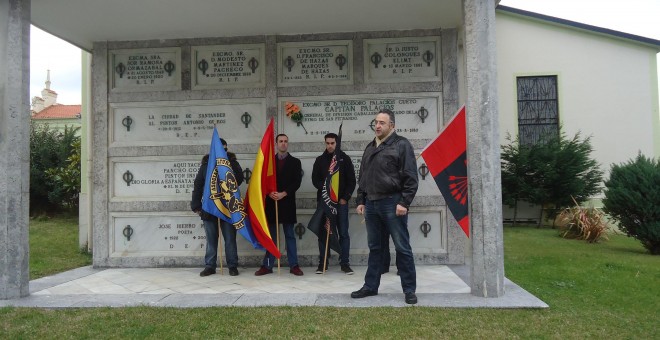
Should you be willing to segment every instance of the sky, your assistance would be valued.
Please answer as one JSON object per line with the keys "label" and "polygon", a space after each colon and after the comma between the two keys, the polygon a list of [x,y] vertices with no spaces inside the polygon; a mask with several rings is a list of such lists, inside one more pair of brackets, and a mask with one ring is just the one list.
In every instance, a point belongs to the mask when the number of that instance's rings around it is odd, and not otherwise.
{"label": "sky", "polygon": [[[650,38],[660,40],[660,0],[501,0],[500,5],[512,7],[591,25],[606,28]],[[50,70],[51,89],[58,93],[57,102],[61,104],[81,104],[81,50],[70,44],[33,26],[31,27],[30,78],[30,97],[41,96],[41,92],[45,85],[47,70]]]}

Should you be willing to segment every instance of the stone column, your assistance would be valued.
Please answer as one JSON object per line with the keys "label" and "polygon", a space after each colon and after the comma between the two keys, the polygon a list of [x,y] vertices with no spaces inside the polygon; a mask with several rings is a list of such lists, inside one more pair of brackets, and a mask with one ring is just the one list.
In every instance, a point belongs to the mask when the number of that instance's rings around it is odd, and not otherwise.
{"label": "stone column", "polygon": [[28,240],[29,192],[29,123],[30,119],[29,100],[29,56],[30,14],[31,4],[30,0],[0,0],[0,299],[13,299],[29,295],[29,244]]}
{"label": "stone column", "polygon": [[484,297],[501,297],[504,293],[504,279],[502,217],[499,129],[498,122],[496,69],[495,0],[463,0],[463,12],[465,33],[466,74],[467,96],[466,108],[467,126],[467,147],[471,238],[472,242],[471,291],[473,295]]}

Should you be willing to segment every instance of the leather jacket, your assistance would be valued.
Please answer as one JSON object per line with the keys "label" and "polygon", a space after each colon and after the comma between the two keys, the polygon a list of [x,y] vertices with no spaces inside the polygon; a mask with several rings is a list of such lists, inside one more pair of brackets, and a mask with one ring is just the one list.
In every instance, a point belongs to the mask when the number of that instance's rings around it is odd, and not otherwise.
{"label": "leather jacket", "polygon": [[376,148],[375,140],[369,143],[365,149],[361,162],[359,176],[359,184],[356,199],[357,205],[364,204],[365,199],[374,200],[386,198],[401,193],[401,198],[397,203],[405,207],[409,208],[415,196],[418,186],[418,179],[415,156],[411,143],[405,137],[399,136],[394,132]]}

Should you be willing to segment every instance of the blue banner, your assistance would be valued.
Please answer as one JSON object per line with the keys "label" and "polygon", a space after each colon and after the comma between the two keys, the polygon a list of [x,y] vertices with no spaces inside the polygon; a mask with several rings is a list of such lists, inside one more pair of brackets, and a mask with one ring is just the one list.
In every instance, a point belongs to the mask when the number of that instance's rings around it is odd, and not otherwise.
{"label": "blue banner", "polygon": [[202,206],[203,210],[233,225],[239,234],[240,234],[253,245],[255,249],[264,249],[257,240],[252,230],[240,192],[238,181],[236,179],[226,152],[223,147],[216,129],[214,128],[210,149],[204,189],[202,200]]}

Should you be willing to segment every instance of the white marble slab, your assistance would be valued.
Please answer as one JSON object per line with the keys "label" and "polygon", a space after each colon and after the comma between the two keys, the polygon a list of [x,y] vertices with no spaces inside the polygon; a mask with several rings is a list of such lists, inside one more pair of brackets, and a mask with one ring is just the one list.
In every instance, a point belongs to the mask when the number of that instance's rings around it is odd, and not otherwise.
{"label": "white marble slab", "polygon": [[118,92],[153,91],[175,91],[181,89],[181,50],[178,46],[169,48],[133,49],[111,50],[109,59],[109,87],[111,91]]}
{"label": "white marble slab", "polygon": [[391,83],[429,81],[441,81],[440,62],[440,36],[435,36],[423,37],[398,38],[384,39],[367,39],[363,40],[365,83]]}
{"label": "white marble slab", "polygon": [[196,46],[191,47],[192,63],[191,67],[192,73],[192,88],[195,90],[202,89],[225,88],[248,87],[265,87],[265,44],[244,44],[242,45],[230,45]]}
{"label": "white marble slab", "polygon": [[[194,181],[200,166],[203,155],[181,155],[178,156],[115,157],[110,159],[110,177],[112,181],[110,196],[111,202],[139,201],[190,201],[194,185]],[[237,159],[243,170],[251,171],[254,163],[255,154],[236,154]],[[244,181],[239,188],[242,196],[244,197],[248,184]]]}
{"label": "white marble slab", "polygon": [[109,130],[111,147],[128,146],[187,145],[209,144],[212,136],[213,127],[216,126],[221,137],[235,144],[260,142],[267,125],[265,102],[259,98],[251,98],[238,100],[203,100],[148,102],[116,103],[110,104],[110,123]]}
{"label": "white marble slab", "polygon": [[202,222],[199,217],[191,212],[187,214],[179,212],[163,212],[143,213],[110,213],[110,257],[150,256],[204,256],[206,238]]}
{"label": "white marble slab", "polygon": [[[205,235],[201,219],[191,212],[115,212],[110,214],[110,252],[112,257],[161,256],[175,257],[180,256],[203,256],[205,249]],[[447,252],[446,208],[442,207],[413,207],[410,211],[408,226],[413,253],[438,254]],[[297,218],[302,236],[296,233],[298,255],[318,255],[318,238],[306,228],[315,209],[297,209]],[[351,239],[351,255],[368,255],[366,226],[364,222],[364,217],[355,213],[354,209],[349,210],[349,231]],[[241,236],[237,234],[237,245],[239,256],[261,255],[264,251],[256,250]],[[279,229],[281,251],[286,255],[284,236],[281,225]],[[390,249],[394,253],[394,246],[391,242]]]}
{"label": "white marble slab", "polygon": [[[374,138],[373,121],[377,112],[382,108],[391,109],[395,114],[397,132],[408,138],[420,139],[435,138],[442,124],[441,105],[441,95],[437,93],[414,93],[416,94],[359,95],[319,97],[279,98],[279,120],[280,132],[286,133],[293,142],[312,142],[322,140],[323,136],[329,132],[338,132],[340,125],[343,121],[342,141],[367,141]],[[287,103],[295,103],[303,114],[302,124],[293,121],[287,116],[285,107]]]}
{"label": "white marble slab", "polygon": [[277,44],[277,62],[278,86],[336,85],[349,85],[353,83],[352,40],[337,40],[331,41],[293,42]]}

